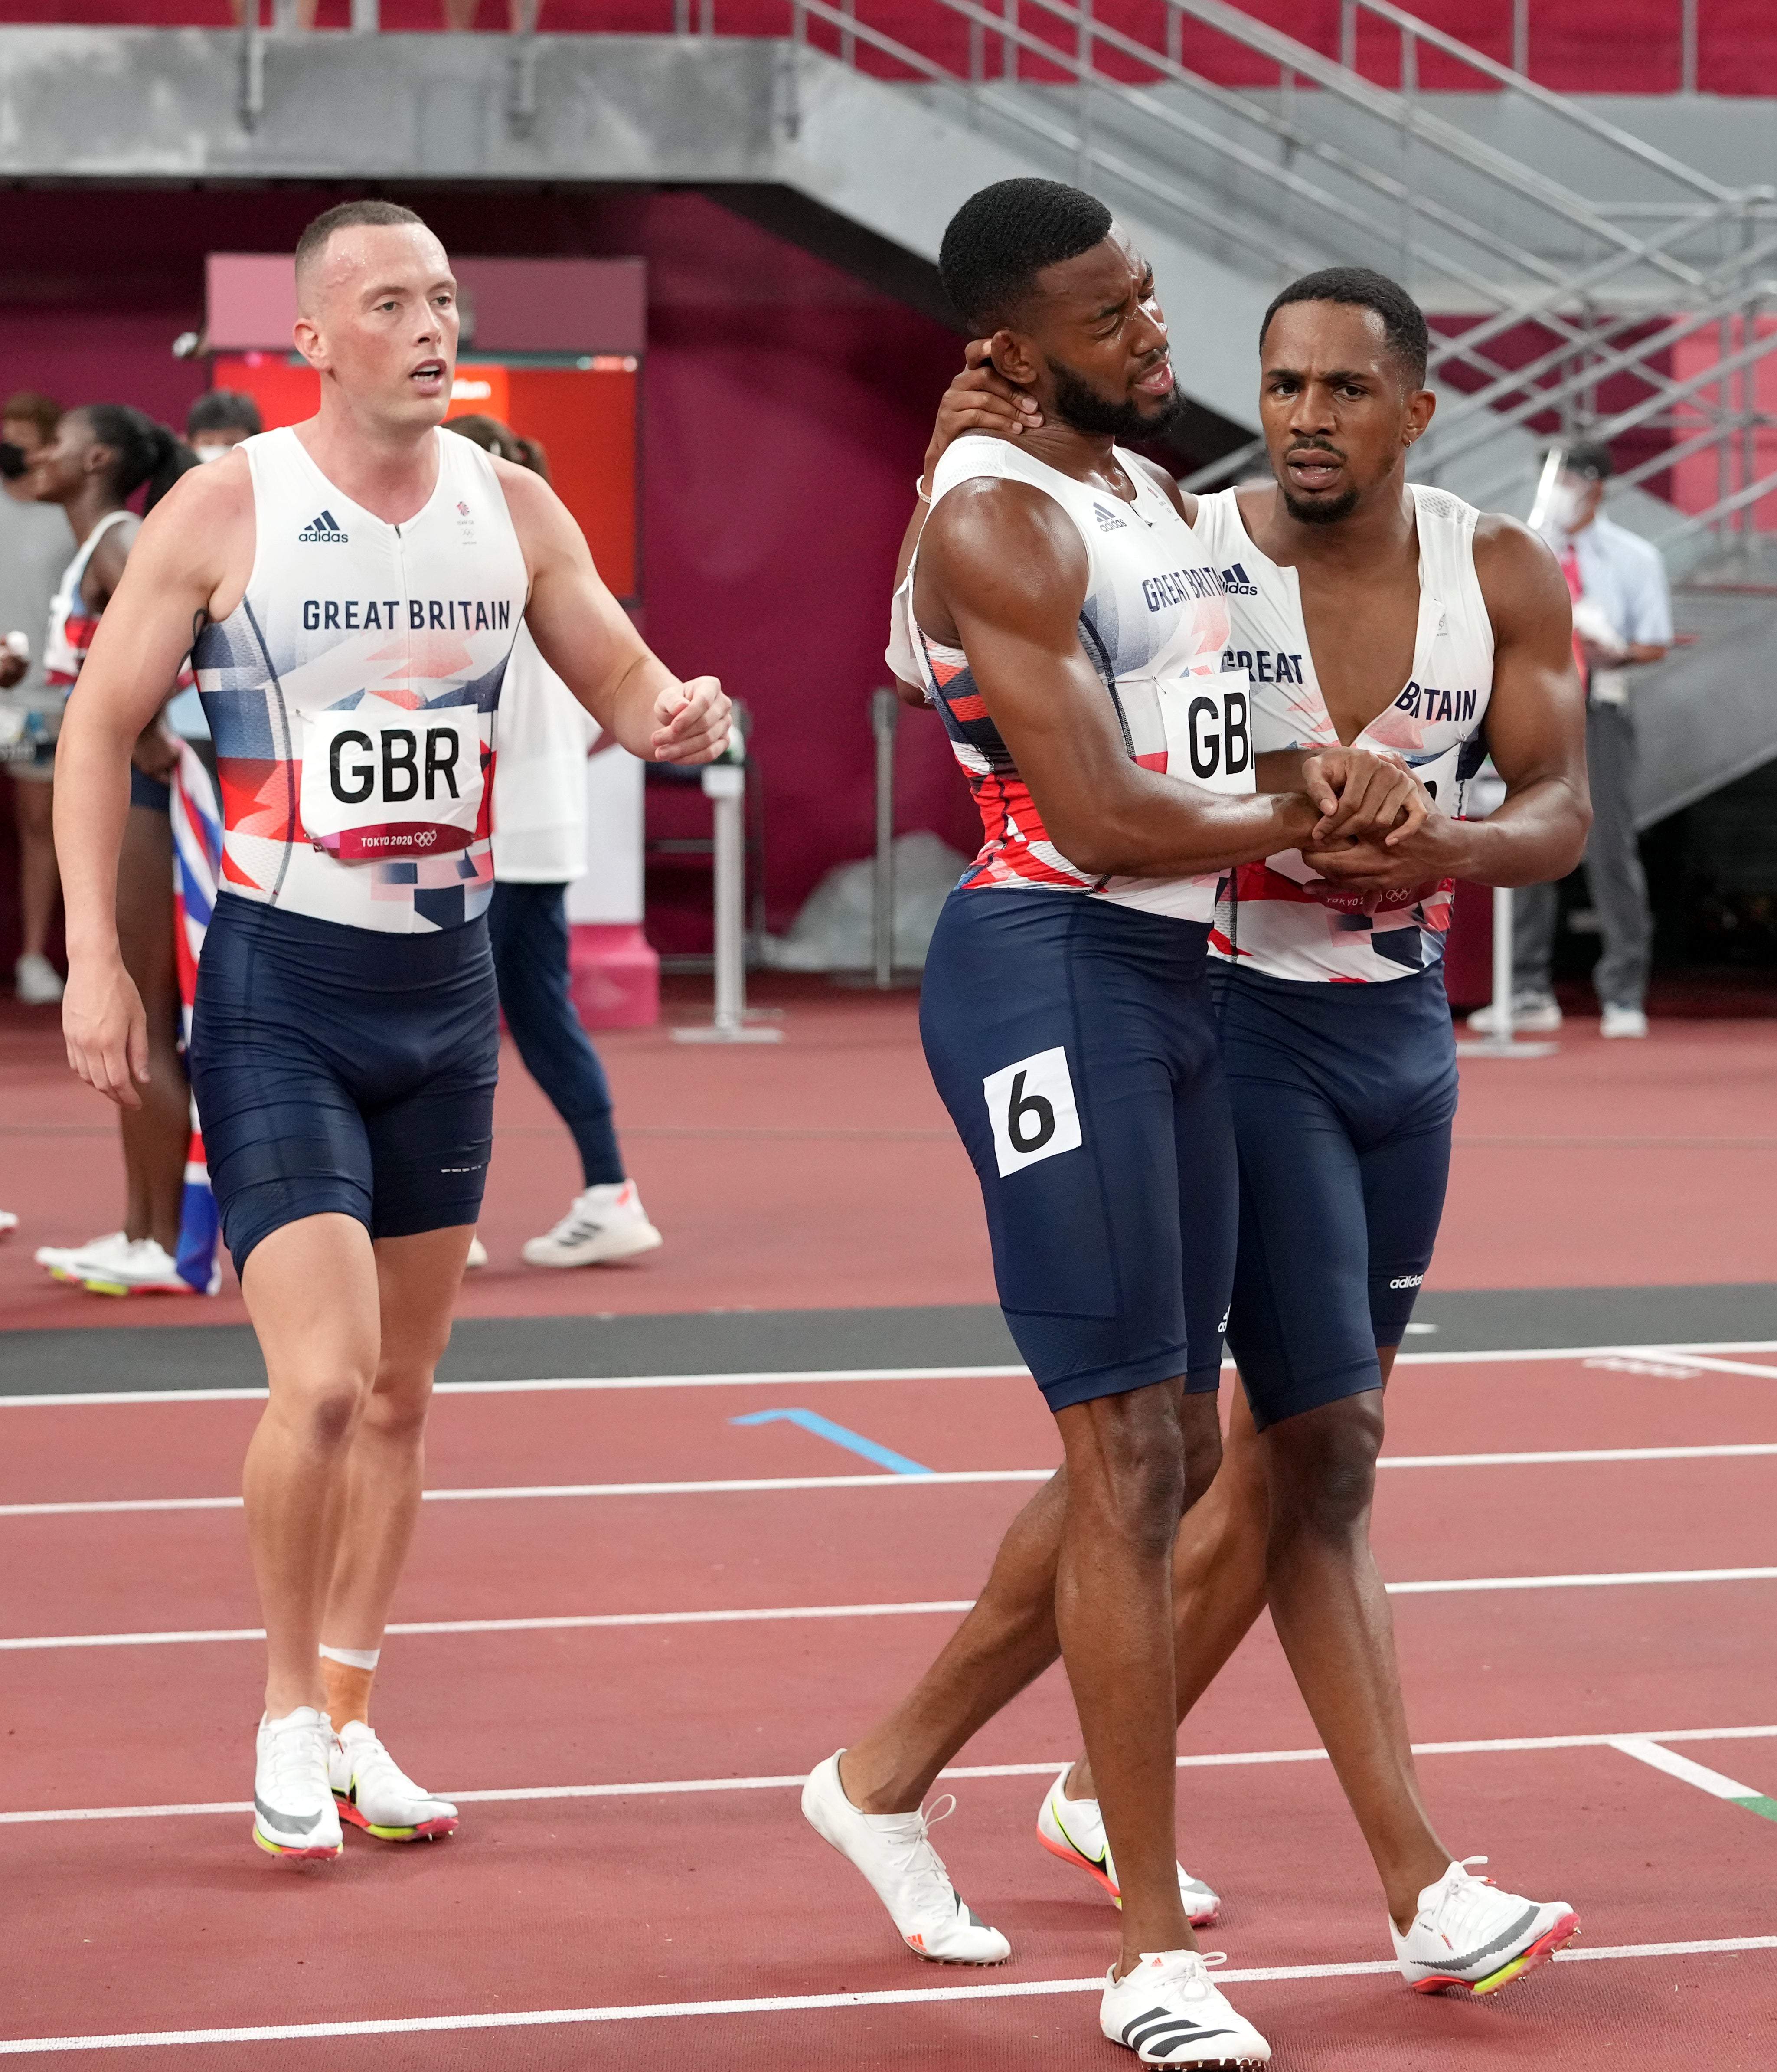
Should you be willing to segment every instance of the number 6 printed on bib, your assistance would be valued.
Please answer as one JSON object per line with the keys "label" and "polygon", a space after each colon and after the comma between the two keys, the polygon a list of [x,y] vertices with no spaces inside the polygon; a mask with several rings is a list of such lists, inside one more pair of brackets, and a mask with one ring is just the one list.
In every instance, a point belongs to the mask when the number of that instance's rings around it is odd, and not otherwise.
{"label": "number 6 printed on bib", "polygon": [[310,714],[305,722],[299,808],[305,832],[314,845],[346,863],[445,853],[468,848],[476,840],[485,787],[478,712],[468,705],[408,709],[367,698],[355,707]]}
{"label": "number 6 printed on bib", "polygon": [[1032,1055],[985,1077],[983,1086],[993,1133],[999,1176],[1005,1178],[1039,1161],[1081,1146],[1083,1138],[1064,1047],[1058,1046]]}

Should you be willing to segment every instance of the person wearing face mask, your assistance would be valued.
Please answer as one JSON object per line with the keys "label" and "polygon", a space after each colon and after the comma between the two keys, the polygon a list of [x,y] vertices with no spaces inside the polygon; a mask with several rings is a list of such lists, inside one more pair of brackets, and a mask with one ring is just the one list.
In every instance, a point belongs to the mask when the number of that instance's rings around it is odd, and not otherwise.
{"label": "person wearing face mask", "polygon": [[[1649,1033],[1644,1002],[1650,969],[1653,925],[1633,813],[1637,758],[1631,684],[1633,670],[1663,659],[1673,638],[1669,590],[1661,555],[1652,544],[1603,515],[1600,508],[1613,464],[1608,447],[1594,442],[1567,446],[1540,528],[1561,560],[1573,596],[1575,648],[1587,689],[1586,758],[1594,817],[1582,861],[1603,944],[1592,976],[1606,1038],[1640,1038]],[[1553,991],[1552,968],[1558,910],[1558,887],[1553,882],[1522,889],[1516,896],[1514,932],[1513,1025],[1529,1032],[1553,1031],[1563,1017]],[[1470,1029],[1490,1034],[1492,1013],[1484,1008],[1469,1018]]]}

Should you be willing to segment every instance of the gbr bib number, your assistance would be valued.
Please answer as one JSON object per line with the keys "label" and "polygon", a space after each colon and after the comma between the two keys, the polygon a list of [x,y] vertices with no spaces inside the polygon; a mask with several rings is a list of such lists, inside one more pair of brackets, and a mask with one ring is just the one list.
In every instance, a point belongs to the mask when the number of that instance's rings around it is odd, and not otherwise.
{"label": "gbr bib number", "polygon": [[1203,788],[1225,794],[1246,795],[1255,791],[1250,687],[1245,672],[1221,672],[1159,680],[1156,684],[1168,754],[1167,774]]}
{"label": "gbr bib number", "polygon": [[468,706],[408,710],[367,699],[355,709],[314,713],[306,722],[299,806],[304,831],[314,846],[347,863],[443,853],[468,848],[476,838],[484,791],[478,713]]}

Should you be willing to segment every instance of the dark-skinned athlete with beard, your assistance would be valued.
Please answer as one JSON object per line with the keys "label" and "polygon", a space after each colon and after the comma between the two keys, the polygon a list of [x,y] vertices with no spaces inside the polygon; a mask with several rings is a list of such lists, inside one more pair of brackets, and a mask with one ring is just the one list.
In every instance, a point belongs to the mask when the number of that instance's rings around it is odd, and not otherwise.
{"label": "dark-skinned athlete with beard", "polygon": [[[1221,665],[1230,639],[1225,582],[1194,539],[1175,484],[1117,442],[1153,435],[1178,405],[1151,271],[1100,203],[1070,187],[1017,179],[973,196],[946,232],[940,271],[957,308],[991,339],[995,363],[1045,414],[1023,439],[960,438],[938,463],[904,603],[905,642],[981,806],[987,840],[939,919],[925,967],[921,1024],[930,1067],[981,1180],[1002,1309],[1057,1422],[1066,1470],[1012,1526],[979,1605],[915,1692],[858,1743],[817,1767],[802,1798],[810,1823],[864,1873],[913,1951],[938,1961],[998,1963],[1010,1946],[960,1901],[928,1838],[922,1798],[947,1754],[1057,1654],[1065,1659],[1121,1881],[1122,1946],[1101,2006],[1102,2032],[1152,2065],[1264,2063],[1270,2048],[1214,1988],[1194,1942],[1174,1853],[1176,1700],[1172,1552],[1181,1512],[1213,1476],[1221,1445],[1216,1397],[1236,1235],[1236,1158],[1205,972],[1216,884],[1222,871],[1293,847],[1360,841],[1385,857],[1423,821],[1430,802],[1398,761],[1329,742],[1265,758],[1255,792],[1248,678]],[[952,1675],[955,1661],[991,1664],[979,1687]]]}
{"label": "dark-skinned athlete with beard", "polygon": [[[1276,854],[1224,880],[1210,951],[1242,1183],[1238,1260],[1228,1337],[1242,1376],[1220,1472],[1177,1536],[1174,1578],[1178,1716],[1184,1718],[1269,1601],[1278,1635],[1380,1871],[1403,1976],[1416,1988],[1492,1992],[1543,1960],[1578,1930],[1572,1908],[1504,1893],[1450,1857],[1423,1809],[1401,1704],[1389,1610],[1367,1538],[1385,1383],[1434,1246],[1447,1179],[1457,1077],[1440,961],[1453,878],[1516,886],[1570,869],[1586,830],[1582,721],[1565,582],[1547,549],[1522,526],[1405,480],[1405,457],[1431,417],[1424,317],[1398,285],[1366,269],[1332,269],[1292,283],[1268,310],[1261,335],[1261,416],[1275,481],[1184,501],[1199,542],[1222,578],[1231,621],[1224,668],[1251,680],[1259,758],[1341,742],[1401,758],[1424,783],[1435,808],[1415,829]],[[923,1792],[967,1738],[1053,1655],[1047,1609],[1038,1591],[985,1596],[915,1695],[846,1761],[868,1808]],[[928,473],[957,440],[991,433],[1024,450],[1050,418],[1044,399],[1009,374],[996,340],[978,339],[941,408]],[[1056,1778],[1038,1817],[1042,1844],[1118,1895],[1122,1868],[1103,1823],[1089,1755]],[[1459,820],[1463,783],[1491,749],[1507,799],[1485,821]],[[1066,1468],[1020,1521],[1033,1544],[1053,1548]],[[1180,1872],[1197,1925],[1215,1918],[1216,1895]],[[913,699],[909,653],[890,651]]]}

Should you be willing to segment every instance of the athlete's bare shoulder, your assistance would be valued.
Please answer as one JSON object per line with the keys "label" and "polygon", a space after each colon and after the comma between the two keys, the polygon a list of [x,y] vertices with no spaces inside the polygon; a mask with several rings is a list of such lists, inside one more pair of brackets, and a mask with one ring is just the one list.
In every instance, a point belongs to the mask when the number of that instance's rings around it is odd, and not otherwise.
{"label": "athlete's bare shoulder", "polygon": [[1509,628],[1526,629],[1550,613],[1564,620],[1570,611],[1570,595],[1558,561],[1545,541],[1521,521],[1501,513],[1481,513],[1476,520],[1472,555],[1476,576],[1496,635]]}
{"label": "athlete's bare shoulder", "polygon": [[1003,577],[1025,568],[1053,575],[1058,561],[1065,568],[1078,563],[1083,581],[1086,560],[1077,528],[1061,504],[1045,491],[1016,478],[984,475],[967,479],[948,491],[935,504],[921,538],[921,556],[928,563],[940,559],[946,568],[959,573],[977,568]]}
{"label": "athlete's bare shoulder", "polygon": [[578,526],[553,488],[538,473],[495,454],[486,455],[504,495],[509,513],[527,564],[534,574],[541,565],[564,553],[575,558],[588,552]]}
{"label": "athlete's bare shoulder", "polygon": [[236,607],[250,574],[255,549],[255,511],[249,461],[239,450],[215,462],[190,470],[179,479],[144,520],[131,549],[120,590],[139,591],[149,587],[166,596],[195,594],[203,599],[211,617],[224,618]]}
{"label": "athlete's bare shoulder", "polygon": [[1135,454],[1131,456],[1136,465],[1162,491],[1188,524],[1195,524],[1198,500],[1195,495],[1183,491],[1176,478],[1163,467],[1144,456]]}

